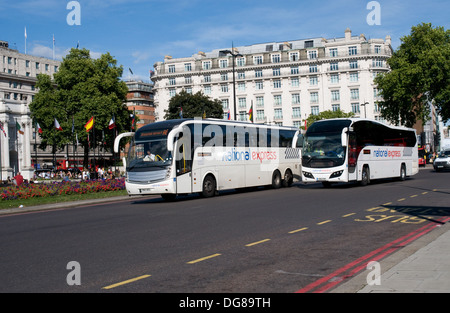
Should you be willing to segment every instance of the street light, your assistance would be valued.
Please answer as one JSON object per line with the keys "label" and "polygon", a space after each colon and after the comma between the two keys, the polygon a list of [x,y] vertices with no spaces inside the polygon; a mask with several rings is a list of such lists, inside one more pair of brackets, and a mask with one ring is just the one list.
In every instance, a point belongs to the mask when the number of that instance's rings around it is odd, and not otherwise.
{"label": "street light", "polygon": [[368,118],[366,116],[366,105],[370,103],[368,102],[364,102],[366,103],[363,103],[360,105],[364,107],[364,118]]}
{"label": "street light", "polygon": [[237,53],[232,52],[234,51],[226,50],[220,50],[219,52],[220,54],[218,55],[224,55],[228,54],[232,56],[232,63],[233,81],[233,91],[234,109],[234,119],[236,122],[237,118],[236,101],[235,82],[235,61],[236,57],[241,57],[244,55]]}

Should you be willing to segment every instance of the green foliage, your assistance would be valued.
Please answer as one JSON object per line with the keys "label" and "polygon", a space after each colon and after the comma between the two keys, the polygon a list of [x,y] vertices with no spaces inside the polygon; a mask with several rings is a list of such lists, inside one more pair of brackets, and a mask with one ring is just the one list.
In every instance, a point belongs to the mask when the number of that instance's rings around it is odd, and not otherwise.
{"label": "green foliage", "polygon": [[440,27],[433,28],[431,24],[422,24],[412,27],[411,34],[401,38],[402,42],[399,48],[388,61],[391,71],[377,76],[375,81],[384,100],[379,103],[383,117],[393,123],[412,127],[419,119],[424,123],[429,119],[430,109],[428,103],[433,101],[438,112],[444,121],[450,120],[450,31]]}
{"label": "green foliage", "polygon": [[340,118],[346,118],[353,117],[355,113],[349,112],[351,113],[346,113],[340,110],[333,111],[329,110],[321,112],[319,114],[315,115],[310,115],[307,119],[307,127],[308,127],[313,123],[316,121],[325,119]]}
{"label": "green foliage", "polygon": [[180,111],[182,107],[183,118],[189,118],[200,117],[204,116],[208,118],[223,118],[223,108],[221,102],[217,99],[213,100],[208,97],[200,92],[193,94],[187,93],[184,89],[180,93],[171,98],[168,109],[164,111],[166,112],[164,119],[176,119],[180,118]]}
{"label": "green foliage", "polygon": [[[118,133],[130,130],[131,124],[130,113],[125,103],[128,88],[124,82],[119,80],[123,71],[122,66],[118,67],[117,62],[108,52],[97,59],[91,59],[89,49],[72,49],[62,62],[58,72],[54,76],[54,81],[47,75],[38,75],[36,86],[39,90],[30,106],[33,119],[38,122],[44,132],[40,135],[42,140],[41,148],[51,145],[56,149],[62,149],[65,144],[71,144],[75,141],[75,132],[79,142],[85,149],[85,161],[89,150],[88,135],[84,126],[93,115],[95,123],[89,137],[91,148],[93,144],[93,134],[95,130],[95,145],[106,143],[104,149],[111,150],[115,135],[115,131],[107,129],[110,120],[114,114]],[[55,117],[64,131],[55,130],[54,124]],[[74,133],[72,133],[72,123],[74,123]]]}

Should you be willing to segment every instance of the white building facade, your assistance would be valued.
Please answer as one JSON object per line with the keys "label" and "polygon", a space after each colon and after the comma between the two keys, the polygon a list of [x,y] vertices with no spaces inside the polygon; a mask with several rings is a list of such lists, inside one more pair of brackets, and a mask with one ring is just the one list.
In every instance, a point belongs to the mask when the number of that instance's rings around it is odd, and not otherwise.
{"label": "white building facade", "polygon": [[15,175],[20,172],[26,180],[32,178],[33,173],[32,158],[35,140],[34,126],[30,116],[31,114],[29,107],[36,93],[35,86],[38,74],[47,74],[51,76],[58,71],[61,62],[40,57],[23,54],[14,49],[10,49],[8,43],[4,41],[0,41],[0,121],[2,128],[0,131],[0,180],[4,180]]}
{"label": "white building facade", "polygon": [[229,112],[232,119],[242,120],[248,120],[249,109],[252,108],[254,123],[269,123],[300,127],[309,115],[329,110],[340,110],[346,112],[354,112],[356,116],[381,120],[380,113],[376,103],[378,96],[377,88],[373,81],[378,74],[389,70],[386,60],[392,55],[391,39],[387,35],[385,39],[366,39],[365,35],[353,36],[348,28],[344,37],[331,39],[319,38],[258,44],[227,49],[220,49],[205,53],[201,52],[190,57],[173,59],[169,56],[165,57],[164,62],[158,62],[154,65],[155,71],[151,78],[154,83],[156,120],[163,120],[170,98],[182,90],[195,93],[200,91],[214,99],[218,99],[222,101],[226,119]]}

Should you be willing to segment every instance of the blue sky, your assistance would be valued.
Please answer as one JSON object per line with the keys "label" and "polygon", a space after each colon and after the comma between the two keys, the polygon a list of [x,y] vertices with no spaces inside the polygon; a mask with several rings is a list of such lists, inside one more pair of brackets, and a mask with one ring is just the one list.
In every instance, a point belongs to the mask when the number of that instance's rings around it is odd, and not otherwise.
{"label": "blue sky", "polygon": [[[155,62],[163,61],[165,55],[176,57],[188,57],[201,51],[230,48],[233,41],[234,47],[259,43],[323,37],[328,38],[343,37],[345,29],[349,27],[354,35],[365,34],[367,38],[384,38],[391,35],[394,49],[399,46],[401,37],[409,34],[412,26],[425,22],[449,29],[450,0],[377,1],[380,6],[380,25],[368,25],[366,16],[374,12],[373,7],[367,8],[368,0],[323,0],[319,1],[287,0],[229,0],[225,1],[199,0],[79,0],[81,25],[68,25],[67,15],[75,11],[66,9],[69,0],[0,0],[0,40],[8,41],[11,47],[25,53],[25,26],[27,31],[27,54],[52,58],[52,37],[55,36],[55,56],[60,59],[79,43],[80,47],[89,49],[93,58],[109,51],[124,68],[123,79],[135,78],[149,81],[149,73]],[[134,75],[129,72],[130,67]]]}

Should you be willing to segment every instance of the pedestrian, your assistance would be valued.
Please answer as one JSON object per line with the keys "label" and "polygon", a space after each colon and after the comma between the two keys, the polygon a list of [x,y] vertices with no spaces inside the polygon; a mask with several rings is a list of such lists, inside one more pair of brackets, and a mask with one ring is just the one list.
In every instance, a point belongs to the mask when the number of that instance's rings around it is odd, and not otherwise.
{"label": "pedestrian", "polygon": [[23,177],[19,171],[18,173],[15,177],[14,175],[14,181],[15,185],[19,187],[23,182]]}

